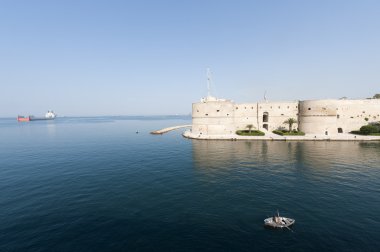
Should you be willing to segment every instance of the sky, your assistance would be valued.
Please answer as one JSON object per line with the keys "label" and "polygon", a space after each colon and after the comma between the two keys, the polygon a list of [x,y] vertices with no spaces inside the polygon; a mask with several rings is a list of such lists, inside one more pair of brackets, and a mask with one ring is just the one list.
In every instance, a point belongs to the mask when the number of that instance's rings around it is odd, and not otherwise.
{"label": "sky", "polygon": [[210,68],[212,73],[212,95],[222,98],[231,99],[238,103],[263,101],[264,92],[269,101],[282,101],[337,98],[346,97],[355,99],[372,97],[376,93],[380,93],[380,0],[246,0],[225,1],[221,0],[102,0],[0,0],[0,117],[11,117],[19,115],[42,115],[51,108],[60,116],[133,115],[170,115],[191,113],[191,104],[207,94],[206,68]]}

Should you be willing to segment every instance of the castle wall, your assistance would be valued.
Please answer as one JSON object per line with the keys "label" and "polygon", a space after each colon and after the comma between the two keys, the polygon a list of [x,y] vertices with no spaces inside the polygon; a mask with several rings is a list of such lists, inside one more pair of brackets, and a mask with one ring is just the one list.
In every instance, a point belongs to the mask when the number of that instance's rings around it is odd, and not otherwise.
{"label": "castle wall", "polygon": [[253,124],[253,129],[257,129],[259,128],[258,124],[257,115],[257,103],[244,103],[242,104],[235,104],[234,109],[235,114],[234,121],[236,130],[247,130],[247,125]]}
{"label": "castle wall", "polygon": [[[293,117],[296,121],[298,117],[298,101],[294,101],[290,102],[262,102],[258,103],[258,111],[259,129],[262,130],[268,129],[266,130],[270,131],[276,130],[282,127],[288,128],[288,125],[283,123],[288,119]],[[293,124],[293,129],[298,129],[298,123]]]}
{"label": "castle wall", "polygon": [[234,103],[230,101],[209,101],[207,102],[201,102],[193,104],[192,117],[193,118],[192,131],[194,134],[201,135],[209,135],[228,134],[232,134],[235,132],[234,117]]}
{"label": "castle wall", "polygon": [[362,126],[372,122],[380,121],[380,99],[352,100],[316,100],[285,102],[265,102],[237,104],[229,100],[219,100],[210,96],[208,100],[203,100],[198,103],[194,103],[192,112],[193,122],[192,133],[199,135],[226,135],[233,134],[238,130],[242,130],[247,129],[247,125],[252,124],[256,130],[271,131],[281,128],[288,128],[288,125],[283,122],[292,117],[299,122],[293,125],[293,129],[298,129],[308,134],[313,134],[334,135],[342,133],[347,133],[353,130],[357,130]]}
{"label": "castle wall", "polygon": [[372,122],[380,121],[380,100],[374,99],[368,99],[366,100],[324,100],[302,101],[300,103],[300,112],[299,116],[300,130],[308,134],[320,134],[335,135],[341,133],[347,133],[353,130],[357,130],[362,126]]}

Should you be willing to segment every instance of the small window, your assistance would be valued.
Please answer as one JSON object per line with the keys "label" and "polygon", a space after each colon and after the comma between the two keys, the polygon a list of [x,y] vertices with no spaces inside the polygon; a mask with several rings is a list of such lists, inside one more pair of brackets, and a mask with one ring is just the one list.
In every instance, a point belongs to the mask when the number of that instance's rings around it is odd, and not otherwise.
{"label": "small window", "polygon": [[279,109],[282,107],[278,106]]}
{"label": "small window", "polygon": [[284,114],[281,114],[281,116],[284,116]]}
{"label": "small window", "polygon": [[308,108],[308,110],[311,110],[311,108]]}
{"label": "small window", "polygon": [[269,107],[272,109],[272,106]]}
{"label": "small window", "polygon": [[248,109],[246,107],[243,108]]}
{"label": "small window", "polygon": [[343,133],[343,129],[342,128],[338,128],[338,133]]}
{"label": "small window", "polygon": [[337,119],[341,118],[340,117],[340,115],[337,115]]}
{"label": "small window", "polygon": [[288,109],[291,107],[287,106]]}
{"label": "small window", "polygon": [[208,114],[204,114],[207,116],[208,116]]}
{"label": "small window", "polygon": [[298,106],[295,107],[298,108]]}
{"label": "small window", "polygon": [[217,110],[218,113],[220,110]]}
{"label": "small window", "polygon": [[196,111],[199,112],[199,110]]}
{"label": "small window", "polygon": [[238,109],[238,107],[235,108]]}
{"label": "small window", "polygon": [[226,115],[229,116],[229,114]]}
{"label": "small window", "polygon": [[253,109],[253,107],[250,108]]}
{"label": "small window", "polygon": [[361,112],[364,113],[365,113],[365,111]]}

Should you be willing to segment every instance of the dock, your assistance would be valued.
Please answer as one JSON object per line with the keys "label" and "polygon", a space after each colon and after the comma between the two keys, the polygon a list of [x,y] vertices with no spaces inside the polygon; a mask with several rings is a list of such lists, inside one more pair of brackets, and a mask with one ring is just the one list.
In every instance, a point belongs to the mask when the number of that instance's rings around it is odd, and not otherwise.
{"label": "dock", "polygon": [[180,125],[178,126],[174,126],[165,128],[160,130],[152,131],[151,134],[163,134],[168,132],[174,130],[182,128],[187,128],[193,126],[191,125]]}

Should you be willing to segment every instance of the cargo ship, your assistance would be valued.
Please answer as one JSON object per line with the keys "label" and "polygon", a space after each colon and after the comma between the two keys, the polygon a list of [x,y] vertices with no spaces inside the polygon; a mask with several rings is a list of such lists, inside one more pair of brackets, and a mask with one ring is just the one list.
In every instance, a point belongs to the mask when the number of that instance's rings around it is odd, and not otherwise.
{"label": "cargo ship", "polygon": [[56,114],[52,111],[48,111],[45,115],[45,117],[37,117],[31,116],[31,115],[26,117],[24,116],[18,116],[17,119],[18,122],[26,122],[40,120],[52,120],[56,118]]}

